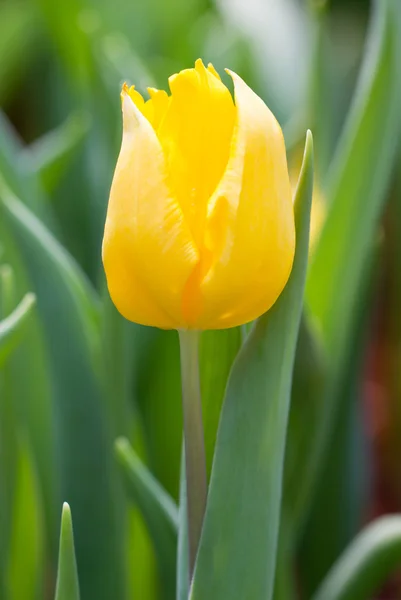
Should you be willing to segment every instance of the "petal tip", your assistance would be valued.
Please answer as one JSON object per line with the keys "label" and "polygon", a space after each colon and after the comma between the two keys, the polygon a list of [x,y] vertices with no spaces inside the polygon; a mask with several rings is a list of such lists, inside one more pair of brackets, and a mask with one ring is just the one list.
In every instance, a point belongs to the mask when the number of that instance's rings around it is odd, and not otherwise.
{"label": "petal tip", "polygon": [[212,74],[220,81],[221,81],[221,78],[219,74],[211,62],[209,62],[207,68],[208,71]]}
{"label": "petal tip", "polygon": [[205,70],[206,68],[204,64],[202,59],[201,58],[197,58],[195,62],[195,69],[200,70]]}

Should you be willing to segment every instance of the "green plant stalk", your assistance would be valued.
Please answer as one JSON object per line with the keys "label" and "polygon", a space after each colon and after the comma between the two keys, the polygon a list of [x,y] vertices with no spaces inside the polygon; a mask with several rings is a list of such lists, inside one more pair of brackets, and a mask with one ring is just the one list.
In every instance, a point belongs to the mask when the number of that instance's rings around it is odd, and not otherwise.
{"label": "green plant stalk", "polygon": [[189,557],[189,576],[192,577],[203,521],[206,504],[207,490],[206,460],[202,416],[198,353],[199,332],[187,330],[179,330],[181,366],[183,412],[184,429],[185,453],[187,497]]}

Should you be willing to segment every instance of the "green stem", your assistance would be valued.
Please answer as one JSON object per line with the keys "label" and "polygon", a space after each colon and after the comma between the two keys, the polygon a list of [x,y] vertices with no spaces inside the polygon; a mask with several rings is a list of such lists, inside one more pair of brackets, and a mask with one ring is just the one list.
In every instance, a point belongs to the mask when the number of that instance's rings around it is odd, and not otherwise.
{"label": "green stem", "polygon": [[198,332],[187,330],[179,331],[181,363],[182,391],[184,430],[187,497],[188,531],[189,557],[189,576],[192,577],[202,527],[207,495],[207,482],[201,399],[199,374],[198,351]]}

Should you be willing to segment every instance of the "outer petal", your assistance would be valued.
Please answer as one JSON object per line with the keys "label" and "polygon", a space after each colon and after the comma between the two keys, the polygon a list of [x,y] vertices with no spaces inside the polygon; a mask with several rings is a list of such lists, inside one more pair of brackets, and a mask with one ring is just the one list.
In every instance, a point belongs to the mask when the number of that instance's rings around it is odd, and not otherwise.
{"label": "outer petal", "polygon": [[118,310],[128,319],[143,324],[166,328],[183,327],[181,312],[182,293],[185,283],[198,261],[198,254],[178,203],[171,195],[166,182],[166,169],[164,155],[154,129],[123,89],[123,114],[124,128],[122,145],[115,172],[110,195],[103,244],[103,259],[110,294]]}
{"label": "outer petal", "polygon": [[225,172],[209,203],[205,239],[212,258],[209,269],[201,283],[201,292],[204,309],[197,323],[198,328],[222,328],[235,326],[252,320],[270,308],[284,287],[291,271],[295,248],[295,232],[291,191],[286,159],[285,145],[281,129],[273,115],[261,99],[235,73],[230,73],[234,81],[237,114],[229,161]]}

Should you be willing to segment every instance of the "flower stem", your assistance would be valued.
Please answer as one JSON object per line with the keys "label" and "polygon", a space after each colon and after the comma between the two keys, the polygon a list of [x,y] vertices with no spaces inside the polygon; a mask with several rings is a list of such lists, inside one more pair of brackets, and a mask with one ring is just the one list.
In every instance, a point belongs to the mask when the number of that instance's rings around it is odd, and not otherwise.
{"label": "flower stem", "polygon": [[179,331],[181,364],[182,394],[184,429],[187,496],[189,561],[189,575],[191,580],[201,533],[207,497],[207,482],[201,399],[199,374],[198,353],[198,343],[199,339],[198,332],[187,330]]}

